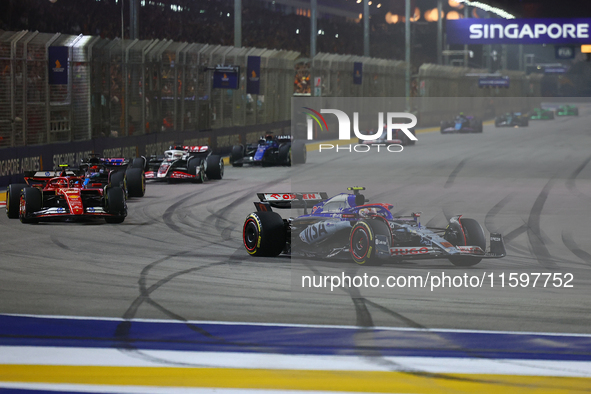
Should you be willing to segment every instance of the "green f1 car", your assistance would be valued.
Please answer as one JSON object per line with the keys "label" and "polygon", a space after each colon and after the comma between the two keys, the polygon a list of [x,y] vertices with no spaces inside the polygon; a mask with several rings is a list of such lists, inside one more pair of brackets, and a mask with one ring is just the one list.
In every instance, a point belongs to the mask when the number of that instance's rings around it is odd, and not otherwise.
{"label": "green f1 car", "polygon": [[554,119],[554,113],[552,110],[548,110],[541,108],[534,108],[531,114],[529,119],[532,120],[550,120]]}
{"label": "green f1 car", "polygon": [[578,108],[572,105],[562,105],[557,108],[556,113],[557,116],[578,116]]}

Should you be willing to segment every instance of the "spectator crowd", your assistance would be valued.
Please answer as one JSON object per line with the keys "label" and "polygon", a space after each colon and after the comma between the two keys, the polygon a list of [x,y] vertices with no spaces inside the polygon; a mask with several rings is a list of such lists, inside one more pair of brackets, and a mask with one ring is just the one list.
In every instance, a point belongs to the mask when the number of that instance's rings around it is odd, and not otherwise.
{"label": "spectator crowd", "polygon": [[[121,36],[121,7],[123,3],[125,37],[129,38],[129,1],[102,0],[4,0],[0,8],[0,29],[12,31],[25,30],[54,33],[94,35],[112,39]],[[192,42],[219,45],[233,45],[234,0],[143,0],[139,15],[140,39],[168,39],[181,42]],[[242,46],[297,51],[309,57],[310,39],[310,18],[298,14],[290,7],[257,0],[242,0]],[[318,28],[322,33],[318,35],[317,52],[357,55],[363,55],[363,22],[342,17],[321,15],[318,21]],[[390,25],[383,18],[375,17],[371,19],[370,44],[371,57],[398,60],[404,59],[404,33],[402,24]],[[432,33],[424,24],[416,27],[417,40]],[[433,53],[422,48],[416,51],[420,57]]]}

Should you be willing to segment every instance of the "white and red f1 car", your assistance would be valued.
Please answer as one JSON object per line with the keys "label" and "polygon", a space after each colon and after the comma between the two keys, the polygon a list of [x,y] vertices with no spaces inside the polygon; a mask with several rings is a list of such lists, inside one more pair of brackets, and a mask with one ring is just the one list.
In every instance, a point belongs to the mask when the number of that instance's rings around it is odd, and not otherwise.
{"label": "white and red f1 car", "polygon": [[211,179],[222,179],[224,172],[224,165],[222,157],[218,155],[213,155],[208,146],[172,146],[165,151],[163,156],[153,156],[149,158],[147,162],[145,175],[146,179],[175,181],[173,180],[190,180],[197,183],[203,183],[206,178]]}

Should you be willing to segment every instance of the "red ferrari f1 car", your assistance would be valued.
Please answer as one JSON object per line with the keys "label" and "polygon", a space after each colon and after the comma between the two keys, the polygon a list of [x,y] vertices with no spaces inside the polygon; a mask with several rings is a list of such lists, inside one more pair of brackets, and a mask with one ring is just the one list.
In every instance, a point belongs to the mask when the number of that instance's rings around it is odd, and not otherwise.
{"label": "red ferrari f1 car", "polygon": [[25,184],[12,184],[8,186],[6,193],[6,213],[9,218],[20,218],[22,223],[37,223],[43,219],[55,219],[104,218],[107,223],[122,223],[127,215],[127,208],[124,191],[120,186],[104,185],[100,182],[94,183],[85,183],[85,178],[77,175],[72,171],[36,172],[25,174]]}

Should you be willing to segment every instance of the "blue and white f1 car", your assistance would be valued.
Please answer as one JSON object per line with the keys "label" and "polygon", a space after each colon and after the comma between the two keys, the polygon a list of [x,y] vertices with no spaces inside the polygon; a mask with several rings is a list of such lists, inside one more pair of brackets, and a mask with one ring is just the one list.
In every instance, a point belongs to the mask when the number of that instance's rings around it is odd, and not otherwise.
{"label": "blue and white f1 car", "polygon": [[[446,228],[423,227],[420,223],[420,211],[408,216],[394,216],[391,212],[392,205],[383,203],[368,203],[361,191],[364,187],[351,187],[352,193],[342,193],[330,198],[324,193],[258,193],[259,201],[254,203],[257,210],[247,216],[243,226],[243,242],[248,253],[255,256],[277,256],[282,253],[307,257],[330,258],[339,255],[347,255],[359,265],[379,264],[387,259],[395,261],[446,258],[456,266],[473,266],[485,258],[500,258],[506,255],[502,234],[490,233],[490,247],[487,252],[487,242],[482,228],[478,222],[460,215],[451,218]],[[304,208],[304,215],[294,218],[284,219],[272,208]]]}
{"label": "blue and white f1 car", "polygon": [[449,121],[442,121],[440,124],[440,130],[442,134],[451,133],[483,133],[483,126],[482,121],[477,119],[472,116],[466,116],[462,113],[461,113],[453,119]]}

